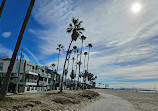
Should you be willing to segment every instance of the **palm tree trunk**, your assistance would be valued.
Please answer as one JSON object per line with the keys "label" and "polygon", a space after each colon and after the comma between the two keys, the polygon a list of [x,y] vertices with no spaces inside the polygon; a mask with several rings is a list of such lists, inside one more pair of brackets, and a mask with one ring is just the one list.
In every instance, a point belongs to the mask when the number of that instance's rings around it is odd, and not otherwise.
{"label": "palm tree trunk", "polygon": [[[81,64],[82,62],[81,63],[82,58],[81,60],[82,56],[82,52],[83,46],[83,41],[82,39],[81,49],[80,60]],[[80,74],[80,69],[79,72]],[[81,66],[81,65],[80,64],[80,66]]]}
{"label": "palm tree trunk", "polygon": [[77,56],[76,65],[75,74],[77,74],[77,67],[78,57],[78,53]]}
{"label": "palm tree trunk", "polygon": [[81,62],[82,54],[83,44],[83,40],[82,39],[81,49],[80,60]]}
{"label": "palm tree trunk", "polygon": [[73,69],[75,58],[75,51],[74,53],[74,57],[72,65],[72,71]]}
{"label": "palm tree trunk", "polygon": [[80,69],[80,63],[79,66],[79,70],[78,81],[77,90],[79,86],[79,81]]}
{"label": "palm tree trunk", "polygon": [[58,56],[57,68],[57,72],[58,72],[58,68],[59,62],[60,50]]}
{"label": "palm tree trunk", "polygon": [[85,71],[85,60],[86,56],[85,54],[84,61],[84,70],[82,71]]}
{"label": "palm tree trunk", "polygon": [[22,27],[20,31],[16,45],[11,59],[10,62],[6,75],[4,80],[3,83],[2,87],[0,89],[0,100],[4,100],[7,92],[8,91],[9,81],[10,83],[10,78],[12,71],[16,58],[20,45],[24,34],[25,30],[31,14],[35,1],[36,0],[31,0],[29,7],[27,11],[27,13],[24,20]]}
{"label": "palm tree trunk", "polygon": [[65,68],[67,59],[68,53],[69,51],[73,40],[70,41],[72,42],[70,42],[68,50],[66,56],[63,69],[63,73],[61,81],[61,86],[60,84],[61,88],[60,86],[60,92],[62,92],[63,88],[63,80],[65,73]]}
{"label": "palm tree trunk", "polygon": [[72,69],[73,71],[74,60],[72,60]]}
{"label": "palm tree trunk", "polygon": [[0,19],[2,14],[6,1],[6,0],[3,0],[0,8]]}
{"label": "palm tree trunk", "polygon": [[88,56],[87,67],[87,72],[88,70],[89,58],[90,49],[89,47]]}
{"label": "palm tree trunk", "polygon": [[[81,48],[80,61],[82,63],[81,61],[82,55],[83,43],[83,39],[82,41]],[[79,75],[81,73],[80,69],[81,65],[79,65]],[[78,77],[78,79],[79,79],[79,78]]]}
{"label": "palm tree trunk", "polygon": [[[69,68],[69,64],[70,56],[71,54],[69,53],[68,61],[67,68],[67,72]],[[67,86],[67,80],[66,82],[67,78],[67,75],[65,75],[65,86]],[[68,75],[68,72],[67,73]],[[67,89],[67,88],[66,87],[66,89]]]}

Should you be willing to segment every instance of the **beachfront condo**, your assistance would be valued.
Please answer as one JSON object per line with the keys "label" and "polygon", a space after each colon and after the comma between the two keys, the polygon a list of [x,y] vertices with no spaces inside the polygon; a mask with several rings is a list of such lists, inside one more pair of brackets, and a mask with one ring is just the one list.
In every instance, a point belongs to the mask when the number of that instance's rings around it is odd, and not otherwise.
{"label": "beachfront condo", "polygon": [[[16,89],[18,89],[18,91],[19,92],[37,92],[46,91],[50,89],[50,85],[51,75],[49,70],[48,67],[44,66],[42,66],[36,65],[30,62],[23,60],[21,62],[21,65],[19,64],[20,62],[17,60],[14,65],[10,80],[9,89],[8,87],[8,92],[13,92],[17,91]],[[10,58],[8,57],[0,57],[0,87],[3,83],[3,81],[5,76],[10,62]],[[20,72],[18,76],[19,66],[20,65]],[[16,88],[17,86],[19,87],[17,88]],[[18,82],[18,85],[17,84]]]}

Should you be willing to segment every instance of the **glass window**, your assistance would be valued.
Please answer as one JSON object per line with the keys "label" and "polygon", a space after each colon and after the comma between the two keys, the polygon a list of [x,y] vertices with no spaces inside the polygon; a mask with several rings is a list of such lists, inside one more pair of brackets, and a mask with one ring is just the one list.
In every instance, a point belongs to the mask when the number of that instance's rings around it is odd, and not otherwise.
{"label": "glass window", "polygon": [[3,62],[0,62],[0,70],[3,70]]}
{"label": "glass window", "polygon": [[[16,67],[17,71],[19,69],[19,65],[20,63],[18,62],[17,61]],[[22,61],[21,64],[20,71],[22,71],[23,67],[23,63]]]}

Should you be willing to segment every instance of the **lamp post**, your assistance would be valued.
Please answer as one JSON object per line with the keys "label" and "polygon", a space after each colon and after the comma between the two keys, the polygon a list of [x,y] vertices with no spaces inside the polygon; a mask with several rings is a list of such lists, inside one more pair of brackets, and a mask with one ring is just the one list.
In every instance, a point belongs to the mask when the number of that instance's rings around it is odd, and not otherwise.
{"label": "lamp post", "polygon": [[17,79],[17,83],[16,86],[15,93],[18,93],[18,85],[20,81],[19,77],[20,75],[21,63],[22,56],[23,54],[23,50],[29,51],[26,49],[21,48],[21,53],[19,65],[18,72],[17,77],[18,75]]}

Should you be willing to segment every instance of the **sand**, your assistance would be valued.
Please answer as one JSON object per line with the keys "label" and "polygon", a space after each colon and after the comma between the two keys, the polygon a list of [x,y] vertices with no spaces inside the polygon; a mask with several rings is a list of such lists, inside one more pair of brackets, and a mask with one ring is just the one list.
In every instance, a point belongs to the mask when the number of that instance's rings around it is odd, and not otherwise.
{"label": "sand", "polygon": [[8,95],[5,101],[0,101],[0,111],[82,111],[82,108],[86,107],[88,105],[98,99],[99,99],[99,94],[95,92],[82,90],[77,90],[79,91],[73,90],[64,90],[63,93],[57,93],[60,91],[53,91],[37,93],[26,93],[14,95]]}
{"label": "sand", "polygon": [[140,92],[136,91],[124,90],[114,90],[108,89],[105,89],[101,90],[97,90],[95,91],[100,92],[102,93],[114,95],[122,98],[126,100],[131,103],[134,107],[136,111],[158,111],[158,93]]}

